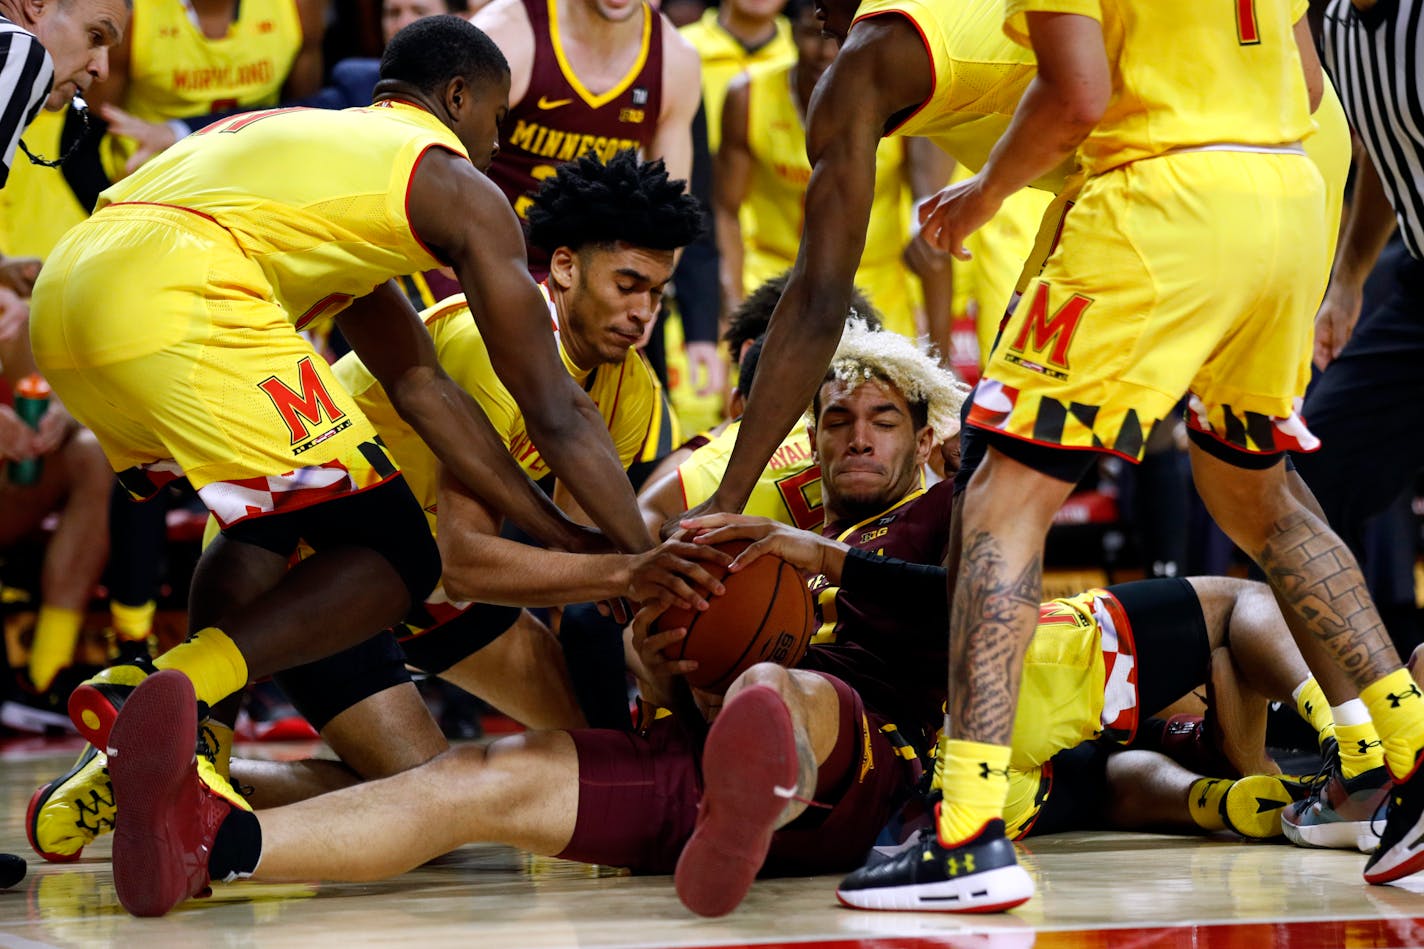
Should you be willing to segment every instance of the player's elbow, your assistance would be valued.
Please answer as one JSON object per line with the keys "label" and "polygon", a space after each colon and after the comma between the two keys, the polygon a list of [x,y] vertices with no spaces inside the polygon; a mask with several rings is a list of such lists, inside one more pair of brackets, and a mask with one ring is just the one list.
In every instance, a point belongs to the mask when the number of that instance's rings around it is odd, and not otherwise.
{"label": "player's elbow", "polygon": [[1105,113],[1111,94],[1111,87],[1108,83],[1084,82],[1065,90],[1061,100],[1060,120],[1069,134],[1083,139],[1098,125]]}

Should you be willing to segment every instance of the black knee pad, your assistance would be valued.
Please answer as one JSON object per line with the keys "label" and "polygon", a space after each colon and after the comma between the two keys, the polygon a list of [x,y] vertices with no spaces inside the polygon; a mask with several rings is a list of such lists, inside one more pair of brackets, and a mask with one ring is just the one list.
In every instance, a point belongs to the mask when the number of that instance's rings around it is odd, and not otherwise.
{"label": "black knee pad", "polygon": [[405,657],[392,632],[387,631],[329,657],[275,674],[273,678],[283,690],[296,708],[318,731],[322,731],[336,716],[367,698],[391,687],[411,682]]}
{"label": "black knee pad", "polygon": [[409,662],[419,669],[437,675],[484,648],[512,627],[521,613],[521,607],[476,603],[457,616],[441,624],[402,640],[401,645]]}

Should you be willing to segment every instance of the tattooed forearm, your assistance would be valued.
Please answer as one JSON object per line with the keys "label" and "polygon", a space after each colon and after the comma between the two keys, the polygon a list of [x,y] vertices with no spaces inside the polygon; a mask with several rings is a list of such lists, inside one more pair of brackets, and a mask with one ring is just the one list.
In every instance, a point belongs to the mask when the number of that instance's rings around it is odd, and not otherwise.
{"label": "tattooed forearm", "polygon": [[986,530],[965,534],[951,616],[951,660],[950,699],[952,732],[956,738],[1006,745],[1011,741],[1023,657],[1037,620],[1042,587],[1040,551],[1035,550],[1026,562],[1010,562],[1000,541]]}
{"label": "tattooed forearm", "polygon": [[1293,512],[1272,524],[1272,533],[1255,558],[1276,590],[1283,607],[1294,610],[1361,689],[1399,667],[1399,658],[1380,619],[1352,554],[1340,539],[1319,518],[1306,511]]}

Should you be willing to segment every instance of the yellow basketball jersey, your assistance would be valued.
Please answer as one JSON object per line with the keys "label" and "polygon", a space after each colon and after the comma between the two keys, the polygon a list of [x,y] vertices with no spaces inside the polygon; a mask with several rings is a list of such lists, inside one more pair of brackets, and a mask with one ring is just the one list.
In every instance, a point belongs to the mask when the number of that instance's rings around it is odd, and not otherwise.
{"label": "yellow basketball jersey", "polygon": [[[819,465],[813,460],[809,433],[804,418],[782,442],[759,478],[743,511],[747,515],[765,517],[806,530],[817,530],[824,520]],[[698,449],[677,469],[687,507],[691,508],[710,497],[722,481],[740,426],[737,419],[709,443]]]}
{"label": "yellow basketball jersey", "polygon": [[276,105],[282,85],[301,47],[302,32],[295,0],[243,0],[225,38],[210,40],[190,18],[182,0],[154,0],[133,6],[130,74],[122,107],[142,119],[154,122],[198,116],[238,108]]}
{"label": "yellow basketball jersey", "polygon": [[[486,347],[463,295],[454,296],[421,313],[433,338],[440,363],[450,376],[474,398],[489,418],[508,450],[530,477],[537,480],[549,474],[549,468],[530,439],[519,406],[497,376]],[[585,389],[605,421],[625,469],[635,461],[650,432],[660,397],[655,377],[635,349],[630,349],[622,363],[587,370],[574,365],[560,342],[559,350],[567,371]],[[353,396],[398,463],[415,496],[426,510],[434,530],[439,468],[438,460],[413,429],[399,417],[384,391],[353,351],[339,359],[333,368],[338,379]]]}
{"label": "yellow basketball jersey", "polygon": [[1292,31],[1294,0],[1239,0],[1232,2],[1165,4],[1155,0],[1008,0],[1006,32],[1022,44],[1028,45],[1026,12],[1058,12],[1087,16],[1101,21],[1112,77],[1112,94],[1103,118],[1079,149],[1079,159],[1090,176],[1128,162],[1180,149],[1220,143],[1274,146],[1302,141],[1313,129],[1301,63]]}
{"label": "yellow basketball jersey", "polygon": [[421,156],[430,148],[442,148],[468,158],[457,137],[431,114],[415,106],[387,101],[373,107],[346,110],[284,109],[250,113],[217,123],[183,140],[99,196],[99,214],[123,214],[125,204],[162,204],[187,208],[211,219],[230,234],[238,251],[258,265],[270,286],[250,289],[272,292],[299,330],[316,318],[330,316],[390,277],[442,266],[412,231],[405,205],[411,176]]}
{"label": "yellow basketball jersey", "polygon": [[[794,90],[794,62],[755,66],[748,71],[749,84],[747,142],[754,161],[742,217],[753,224],[745,235],[744,288],[754,288],[792,266],[797,255],[803,226],[805,193],[811,175],[803,122],[797,107]],[[911,198],[904,176],[904,142],[886,138],[878,145],[874,197],[865,247],[855,281],[884,316],[886,328],[911,336],[915,334],[914,308],[909,274],[900,256],[909,238],[908,226]]]}
{"label": "yellow basketball jersey", "polygon": [[[32,256],[45,259],[66,230],[88,218],[88,213],[75,196],[60,169],[34,165],[23,157],[14,163],[6,188],[0,190],[0,253],[11,256]],[[68,108],[59,112],[42,111],[25,132],[24,141],[37,155],[55,156],[62,154],[61,139]]]}
{"label": "yellow basketball jersey", "polygon": [[681,28],[680,33],[699,52],[702,68],[703,101],[707,125],[710,151],[715,154],[720,143],[722,109],[727,88],[733,78],[753,65],[788,63],[794,62],[797,56],[789,22],[783,17],[777,17],[775,37],[751,53],[717,22],[717,8],[711,8],[697,21]]}
{"label": "yellow basketball jersey", "polygon": [[[910,20],[919,32],[933,61],[934,84],[930,97],[915,110],[898,118],[890,133],[930,138],[958,162],[977,172],[1006,128],[1021,96],[1036,72],[1036,65],[1032,52],[1014,43],[1003,32],[1003,0],[864,0],[859,7],[856,22],[872,17],[897,14]],[[1057,192],[1071,166],[1071,162],[1034,183],[1036,187]]]}

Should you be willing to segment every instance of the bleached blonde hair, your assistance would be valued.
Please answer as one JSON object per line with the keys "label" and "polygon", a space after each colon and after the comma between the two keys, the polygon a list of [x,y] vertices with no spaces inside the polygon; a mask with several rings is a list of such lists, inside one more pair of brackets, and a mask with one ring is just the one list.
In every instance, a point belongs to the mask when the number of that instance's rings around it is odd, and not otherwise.
{"label": "bleached blonde hair", "polygon": [[936,444],[958,433],[960,409],[970,390],[947,369],[941,366],[924,341],[913,340],[890,330],[871,330],[863,320],[853,319],[848,322],[840,343],[831,361],[827,376],[853,387],[874,378],[893,384],[909,403],[924,403],[927,407],[927,420],[934,433]]}

